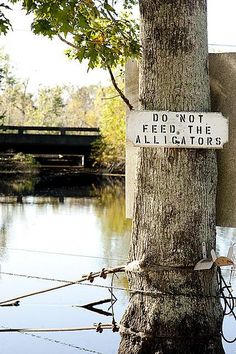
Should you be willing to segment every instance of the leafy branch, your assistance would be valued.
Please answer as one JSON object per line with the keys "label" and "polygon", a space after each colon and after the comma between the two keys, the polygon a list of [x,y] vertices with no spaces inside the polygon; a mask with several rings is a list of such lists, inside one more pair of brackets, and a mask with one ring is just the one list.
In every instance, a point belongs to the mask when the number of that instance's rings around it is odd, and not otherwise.
{"label": "leafy branch", "polygon": [[[109,73],[111,80],[112,83],[115,89],[118,93],[121,98],[131,111],[133,108],[133,107],[130,102],[128,98],[127,98],[123,92],[119,87],[115,79],[114,75],[110,66],[108,66],[107,69]],[[79,49],[74,43],[70,42],[64,38],[59,34],[58,35],[59,39],[63,42],[77,50],[79,50]]]}
{"label": "leafy branch", "polygon": [[[119,1],[111,0],[10,0],[11,3],[15,3],[20,2],[24,10],[34,15],[34,19],[32,25],[32,29],[35,34],[41,34],[50,38],[57,36],[70,47],[67,51],[68,57],[79,61],[88,60],[88,68],[91,69],[98,67],[108,70],[113,85],[125,103],[132,109],[131,105],[127,98],[118,86],[112,71],[116,67],[124,64],[129,59],[134,59],[139,58],[141,50],[139,39],[139,27],[137,21],[132,18],[132,13],[133,7],[137,4],[137,0],[124,0],[118,3],[123,5],[123,11],[118,10],[115,5]],[[1,7],[8,9],[6,5],[0,3],[0,30],[4,33],[9,29],[10,23],[6,17],[1,18]]]}
{"label": "leafy branch", "polygon": [[11,24],[9,20],[6,16],[4,12],[4,10],[11,10],[11,8],[7,5],[3,3],[1,3],[0,6],[0,34],[3,33],[5,35],[12,28]]}

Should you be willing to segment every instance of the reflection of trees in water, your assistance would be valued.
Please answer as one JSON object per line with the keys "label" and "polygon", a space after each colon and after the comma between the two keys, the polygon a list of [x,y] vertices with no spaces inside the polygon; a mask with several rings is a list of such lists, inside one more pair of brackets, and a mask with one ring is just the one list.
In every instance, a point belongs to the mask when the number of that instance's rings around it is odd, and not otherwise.
{"label": "reflection of trees in water", "polygon": [[[16,212],[16,205],[6,204],[1,208],[0,219],[0,256],[1,258],[5,256],[6,254],[6,248],[8,243],[9,227],[11,224],[13,219]],[[20,207],[23,209],[23,206]],[[23,211],[20,212],[23,214]]]}
{"label": "reflection of trees in water", "polygon": [[[100,222],[103,240],[103,244],[105,255],[106,257],[114,259],[121,258],[126,259],[128,251],[129,245],[131,225],[131,221],[125,218],[125,201],[124,182],[119,180],[108,184],[104,186],[99,190],[99,194],[98,198],[94,201],[94,208],[97,216]],[[122,237],[122,243],[120,238]]]}
{"label": "reflection of trees in water", "polygon": [[1,223],[0,230],[0,255],[2,258],[5,254],[5,248],[7,245],[7,231],[6,222],[4,219]]}
{"label": "reflection of trees in water", "polygon": [[33,193],[32,192],[34,189],[35,183],[36,185],[37,179],[35,178],[29,178],[31,179],[27,179],[15,181],[11,184],[11,188],[17,193],[22,194],[29,192]]}
{"label": "reflection of trees in water", "polygon": [[[35,204],[39,213],[48,204],[56,212],[65,204],[68,209],[72,208],[72,214],[74,206],[80,206],[84,208],[92,208],[98,220],[101,230],[101,240],[104,251],[104,256],[113,259],[124,258],[115,262],[116,264],[123,263],[127,256],[129,245],[129,237],[131,225],[130,220],[125,219],[125,203],[124,180],[119,178],[111,178],[109,179],[102,179],[90,184],[84,185],[84,182],[81,186],[78,180],[76,185],[69,185],[57,186],[53,189],[51,185],[43,188],[42,190],[37,189],[36,198],[30,192],[30,188],[34,189],[34,182],[31,180],[26,181],[26,184],[15,182],[14,191],[20,193],[7,194],[8,196],[2,197],[4,204],[2,211],[3,214],[0,222],[0,247],[6,247],[9,228],[12,219],[16,213],[19,213],[19,206],[22,219],[24,215],[24,204]],[[108,266],[114,264],[114,262],[109,262]],[[1,255],[4,249],[0,249]],[[66,194],[63,193],[67,187]],[[28,189],[29,194],[25,191]]]}
{"label": "reflection of trees in water", "polygon": [[22,195],[26,194],[33,193],[35,185],[36,184],[38,180],[35,176],[31,175],[27,176],[23,175],[21,176],[13,176],[10,178],[9,176],[4,178],[4,176],[0,178],[2,179],[2,180],[0,188],[0,194],[3,195]]}
{"label": "reflection of trees in water", "polygon": [[123,181],[117,181],[113,183],[103,186],[99,191],[99,195],[95,202],[95,210],[97,215],[101,221],[104,235],[105,237],[114,233],[122,237],[125,233],[130,231],[131,224],[129,220],[125,218],[125,198],[124,185]]}

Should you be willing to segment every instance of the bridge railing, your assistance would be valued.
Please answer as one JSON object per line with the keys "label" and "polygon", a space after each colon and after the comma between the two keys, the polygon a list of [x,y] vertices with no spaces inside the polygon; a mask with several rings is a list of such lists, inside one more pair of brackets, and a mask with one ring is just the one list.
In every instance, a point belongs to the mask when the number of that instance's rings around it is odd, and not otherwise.
{"label": "bridge railing", "polygon": [[20,135],[29,133],[40,134],[54,134],[65,135],[69,133],[69,135],[73,134],[74,135],[99,135],[100,131],[99,128],[81,127],[66,127],[34,126],[24,126],[4,125],[0,125],[0,134],[20,134]]}

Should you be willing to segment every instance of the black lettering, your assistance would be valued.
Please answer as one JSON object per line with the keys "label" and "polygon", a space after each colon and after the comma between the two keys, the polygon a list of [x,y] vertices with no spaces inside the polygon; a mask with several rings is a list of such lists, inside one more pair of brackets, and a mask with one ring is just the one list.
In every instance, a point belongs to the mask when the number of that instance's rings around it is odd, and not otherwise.
{"label": "black lettering", "polygon": [[212,127],[208,126],[206,128],[206,134],[211,134],[211,128]]}
{"label": "black lettering", "polygon": [[176,129],[175,125],[170,125],[170,133],[175,133]]}
{"label": "black lettering", "polygon": [[189,125],[188,127],[189,129],[190,134],[192,134],[193,133],[192,128],[194,127]]}
{"label": "black lettering", "polygon": [[191,144],[192,144],[193,146],[194,142],[195,137],[190,137]]}
{"label": "black lettering", "polygon": [[196,129],[196,133],[198,134],[202,134],[202,127],[201,126],[197,126]]}
{"label": "black lettering", "polygon": [[203,145],[204,143],[204,139],[200,137],[199,139],[198,137],[198,143],[199,145]]}
{"label": "black lettering", "polygon": [[202,123],[203,114],[199,114],[200,123]]}
{"label": "black lettering", "polygon": [[216,139],[216,145],[221,145],[221,139],[222,138],[218,137]]}
{"label": "black lettering", "polygon": [[184,136],[181,141],[181,143],[182,145],[186,145],[186,140]]}
{"label": "black lettering", "polygon": [[207,145],[212,145],[212,138],[211,137],[207,137]]}
{"label": "black lettering", "polygon": [[136,140],[136,144],[140,144],[141,142],[140,137],[141,136],[137,135]]}
{"label": "black lettering", "polygon": [[163,122],[167,122],[168,118],[167,114],[163,114],[162,116],[162,120]]}
{"label": "black lettering", "polygon": [[157,136],[154,135],[154,144],[159,144],[159,141],[157,141]]}
{"label": "black lettering", "polygon": [[160,132],[162,133],[166,133],[166,125],[161,125],[160,128]]}
{"label": "black lettering", "polygon": [[180,122],[185,122],[185,114],[180,114]]}
{"label": "black lettering", "polygon": [[181,142],[178,141],[176,136],[173,136],[172,139],[172,143],[174,144],[178,144]]}
{"label": "black lettering", "polygon": [[168,137],[164,136],[164,143],[167,144],[167,138]]}
{"label": "black lettering", "polygon": [[157,133],[157,125],[152,125],[152,133]]}
{"label": "black lettering", "polygon": [[151,143],[147,140],[147,136],[145,135],[144,135],[144,142],[147,144]]}
{"label": "black lettering", "polygon": [[143,124],[143,132],[147,132],[148,128],[148,125],[147,124]]}
{"label": "black lettering", "polygon": [[158,114],[154,113],[153,116],[153,121],[156,121],[157,123],[159,116],[158,118]]}
{"label": "black lettering", "polygon": [[189,115],[189,122],[192,123],[194,122],[194,117],[195,119],[194,115]]}

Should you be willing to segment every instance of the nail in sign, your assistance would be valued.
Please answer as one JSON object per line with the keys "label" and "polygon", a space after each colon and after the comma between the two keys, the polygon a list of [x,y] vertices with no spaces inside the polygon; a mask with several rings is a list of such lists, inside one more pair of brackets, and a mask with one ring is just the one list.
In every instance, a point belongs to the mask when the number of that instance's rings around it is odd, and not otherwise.
{"label": "nail in sign", "polygon": [[127,139],[131,141],[135,146],[146,147],[160,147],[183,148],[196,148],[219,149],[223,148],[223,145],[228,142],[228,119],[224,117],[221,113],[203,112],[189,112],[149,111],[131,111],[127,119]]}

